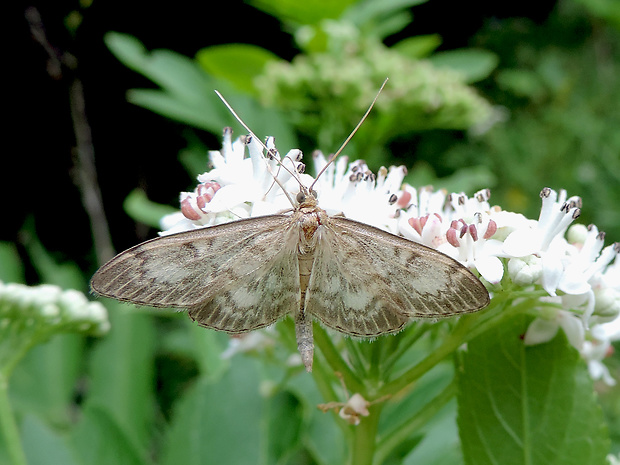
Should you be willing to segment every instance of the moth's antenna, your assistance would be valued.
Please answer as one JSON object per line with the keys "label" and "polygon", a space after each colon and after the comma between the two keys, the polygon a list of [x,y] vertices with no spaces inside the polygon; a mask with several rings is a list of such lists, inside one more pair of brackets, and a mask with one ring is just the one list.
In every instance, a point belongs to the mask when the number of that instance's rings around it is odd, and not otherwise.
{"label": "moth's antenna", "polygon": [[[252,137],[259,142],[268,154],[270,153],[270,149],[263,143],[261,139],[257,137],[254,133],[244,122],[238,115],[232,107],[226,100],[219,91],[215,90],[215,92],[238,122],[245,128]],[[271,168],[266,161],[266,166],[269,172],[273,177],[274,181],[282,190],[291,203],[291,205],[295,205],[292,199],[284,187],[273,172]],[[279,166],[284,169],[302,186],[301,183],[297,177],[297,173],[290,170],[279,160]]]}
{"label": "moth's antenna", "polygon": [[340,154],[368,116],[387,82],[389,78],[386,78],[380,88],[376,95],[371,104],[357,125],[343,143],[336,153],[331,156],[326,164],[317,175],[314,181],[309,188],[311,191],[314,185],[323,173],[333,162]]}

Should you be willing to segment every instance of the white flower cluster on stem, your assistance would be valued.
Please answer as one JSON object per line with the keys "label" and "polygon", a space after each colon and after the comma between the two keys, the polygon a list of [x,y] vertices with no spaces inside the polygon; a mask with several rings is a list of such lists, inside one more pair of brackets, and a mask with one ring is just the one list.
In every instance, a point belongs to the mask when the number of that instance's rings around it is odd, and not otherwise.
{"label": "white flower cluster on stem", "polygon": [[[291,211],[292,203],[302,184],[317,191],[319,204],[328,214],[341,214],[436,249],[450,256],[477,273],[488,283],[491,294],[509,286],[531,292],[535,317],[523,340],[532,345],[549,341],[562,328],[569,341],[588,360],[591,375],[610,384],[614,382],[601,360],[611,351],[611,341],[620,338],[620,243],[604,246],[605,235],[593,225],[587,227],[573,223],[580,215],[581,199],[547,188],[541,190],[542,207],[537,221],[489,204],[490,189],[481,190],[472,196],[424,187],[419,189],[403,183],[406,172],[404,167],[381,168],[377,174],[371,172],[363,161],[350,162],[344,155],[328,166],[318,181],[304,173],[301,150],[291,150],[282,158],[276,148],[272,137],[264,145],[250,136],[233,141],[231,128],[225,128],[222,150],[209,152],[212,170],[198,176],[199,183],[194,192],[181,193],[181,211],[162,219],[163,234],[214,225],[237,219]],[[329,162],[320,151],[313,154],[315,171],[319,172]]]}

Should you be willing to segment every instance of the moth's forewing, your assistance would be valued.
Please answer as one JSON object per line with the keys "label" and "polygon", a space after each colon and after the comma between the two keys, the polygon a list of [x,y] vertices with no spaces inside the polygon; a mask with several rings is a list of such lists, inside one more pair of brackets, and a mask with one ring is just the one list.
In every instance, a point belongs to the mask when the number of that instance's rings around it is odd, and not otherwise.
{"label": "moth's forewing", "polygon": [[100,295],[138,304],[159,307],[193,308],[235,287],[239,278],[258,273],[277,257],[287,234],[290,217],[283,215],[271,215],[240,220],[216,226],[166,236],[147,241],[121,253],[101,267],[91,279],[91,289]]}
{"label": "moth's forewing", "polygon": [[364,337],[372,337],[398,331],[410,320],[420,318],[439,318],[473,312],[486,306],[489,301],[489,295],[485,287],[470,271],[455,260],[435,250],[365,224],[341,217],[331,217],[319,236],[305,305],[306,311],[327,326],[347,334]]}
{"label": "moth's forewing", "polygon": [[[298,256],[297,252],[299,237],[299,232],[296,226],[289,223],[284,231],[273,232],[273,242],[269,251],[248,249],[242,255],[228,263],[231,268],[222,270],[228,275],[230,282],[215,291],[211,297],[189,308],[189,316],[203,326],[232,333],[240,333],[268,326],[288,315],[299,311],[301,298]],[[237,262],[244,259],[246,270],[237,269]],[[256,268],[248,272],[247,264],[254,261]]]}

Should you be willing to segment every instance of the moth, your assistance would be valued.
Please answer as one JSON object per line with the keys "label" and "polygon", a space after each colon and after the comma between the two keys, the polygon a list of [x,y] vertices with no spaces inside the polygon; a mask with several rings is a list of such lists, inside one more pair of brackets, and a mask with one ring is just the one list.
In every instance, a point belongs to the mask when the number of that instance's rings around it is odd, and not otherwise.
{"label": "moth", "polygon": [[233,334],[240,334],[269,326],[290,315],[294,320],[298,349],[306,370],[311,372],[313,361],[313,320],[348,336],[371,338],[402,330],[407,323],[415,319],[434,319],[474,312],[488,305],[489,295],[484,285],[465,267],[455,260],[435,250],[363,223],[341,216],[330,216],[318,205],[317,192],[301,184],[291,212],[237,220],[223,224],[152,239],[122,252],[100,268],[91,279],[91,288],[96,294],[140,305],[186,309],[190,317],[201,326]]}

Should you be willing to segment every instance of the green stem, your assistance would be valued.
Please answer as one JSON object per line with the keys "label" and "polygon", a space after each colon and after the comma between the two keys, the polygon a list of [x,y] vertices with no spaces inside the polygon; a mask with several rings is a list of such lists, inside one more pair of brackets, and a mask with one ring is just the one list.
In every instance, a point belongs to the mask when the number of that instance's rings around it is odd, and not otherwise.
{"label": "green stem", "polygon": [[362,417],[360,424],[352,427],[353,431],[352,440],[350,444],[350,465],[371,465],[374,461],[378,424],[382,407],[379,403],[370,407],[368,417]]}
{"label": "green stem", "polygon": [[8,380],[4,372],[0,372],[0,427],[11,463],[11,465],[27,465],[26,458],[22,447],[18,428],[13,415],[9,399],[8,388]]}
{"label": "green stem", "polygon": [[423,322],[421,322],[407,329],[405,333],[393,336],[393,339],[399,341],[398,346],[387,352],[388,355],[383,363],[384,373],[389,373],[395,364],[413,345],[420,338],[429,330],[430,325]]}
{"label": "green stem", "polygon": [[510,294],[505,293],[494,296],[493,301],[494,305],[484,312],[465,315],[460,318],[452,332],[444,342],[419,363],[382,388],[379,395],[394,395],[418,379],[446,357],[455,351],[460,346],[505,320],[512,317],[515,313],[523,311],[531,307],[531,301],[526,300],[517,305],[512,305],[513,300]]}
{"label": "green stem", "polygon": [[315,324],[314,327],[314,342],[319,348],[323,356],[334,372],[339,372],[343,375],[347,389],[351,392],[364,392],[364,387],[358,376],[354,373],[338,351],[334,345],[332,340],[320,326]]}
{"label": "green stem", "polygon": [[375,464],[382,464],[396,448],[427,424],[455,395],[457,390],[455,382],[451,382],[447,387],[414,415],[401,424],[395,425],[389,430],[382,434],[377,446],[375,456]]}
{"label": "green stem", "polygon": [[[319,364],[315,364],[312,372],[313,378],[322,397],[327,401],[338,401],[339,396],[334,389],[334,385],[332,381],[333,373],[328,373],[326,369],[328,365]],[[333,412],[336,424],[342,431],[345,438],[350,442],[351,430],[348,426],[338,415]]]}
{"label": "green stem", "polygon": [[444,343],[431,352],[428,356],[394,380],[385,385],[380,391],[380,395],[393,395],[405,388],[418,379],[432,368],[438,363],[453,352],[464,342],[465,336],[477,319],[477,315],[465,315],[460,319],[452,332]]}
{"label": "green stem", "polygon": [[385,338],[380,339],[382,340],[373,341],[370,346],[371,351],[370,353],[369,378],[376,382],[380,379],[380,375],[382,371],[382,361],[386,358],[384,357],[386,343]]}

